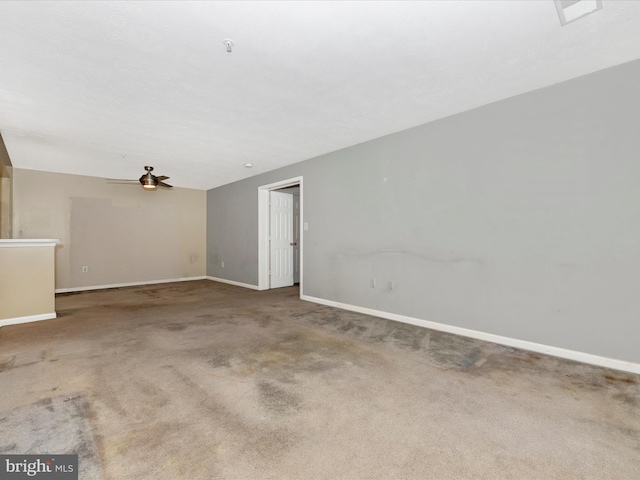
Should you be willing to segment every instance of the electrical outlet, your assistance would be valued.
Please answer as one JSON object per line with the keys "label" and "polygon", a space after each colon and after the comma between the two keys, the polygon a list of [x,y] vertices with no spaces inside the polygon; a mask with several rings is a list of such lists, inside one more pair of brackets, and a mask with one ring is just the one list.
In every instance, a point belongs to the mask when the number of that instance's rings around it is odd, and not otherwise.
{"label": "electrical outlet", "polygon": [[388,290],[391,291],[395,290],[396,289],[396,285],[395,282],[391,281],[389,281],[388,284]]}
{"label": "electrical outlet", "polygon": [[221,264],[221,268],[224,268],[224,261],[222,261]]}
{"label": "electrical outlet", "polygon": [[82,271],[83,273],[87,273],[89,271],[89,267],[87,266],[82,266]]}
{"label": "electrical outlet", "polygon": [[369,284],[371,289],[372,288],[376,288],[376,280],[375,278],[371,278]]}

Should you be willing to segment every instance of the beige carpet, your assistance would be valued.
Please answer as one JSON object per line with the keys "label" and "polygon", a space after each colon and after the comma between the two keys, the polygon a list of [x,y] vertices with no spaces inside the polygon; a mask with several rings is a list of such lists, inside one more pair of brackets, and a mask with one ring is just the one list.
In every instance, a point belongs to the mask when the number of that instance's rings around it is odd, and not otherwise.
{"label": "beige carpet", "polygon": [[[148,286],[58,296],[56,320],[0,328],[0,419],[11,417],[14,411],[47,399],[82,394],[104,479],[606,479],[640,479],[640,377],[566,361],[299,301],[297,288],[258,292],[208,281]],[[31,422],[0,424],[0,453],[15,443],[12,439],[30,434]]]}
{"label": "beige carpet", "polygon": [[[78,455],[78,468],[79,480],[98,480],[102,479],[99,459],[89,420],[89,413],[86,400],[82,394],[76,394],[46,398],[35,403],[0,413],[0,455],[19,455],[72,453]],[[0,462],[0,480],[5,470],[5,465]]]}

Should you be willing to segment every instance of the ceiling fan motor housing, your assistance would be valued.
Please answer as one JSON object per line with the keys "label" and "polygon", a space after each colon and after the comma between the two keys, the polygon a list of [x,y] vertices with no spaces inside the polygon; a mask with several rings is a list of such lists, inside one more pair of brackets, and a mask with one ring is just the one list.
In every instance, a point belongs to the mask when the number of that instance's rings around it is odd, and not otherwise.
{"label": "ceiling fan motor housing", "polygon": [[[158,184],[158,179],[149,171],[145,174],[141,176],[139,180],[142,185],[143,188],[148,189],[155,189]],[[147,168],[149,167],[144,167]]]}

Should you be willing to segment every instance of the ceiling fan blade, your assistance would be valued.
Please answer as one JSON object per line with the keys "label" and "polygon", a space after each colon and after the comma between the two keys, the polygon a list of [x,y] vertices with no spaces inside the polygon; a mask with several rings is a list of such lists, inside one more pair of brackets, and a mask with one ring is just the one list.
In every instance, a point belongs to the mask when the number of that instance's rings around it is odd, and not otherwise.
{"label": "ceiling fan blade", "polygon": [[146,166],[145,169],[147,173],[141,176],[139,180],[127,179],[112,179],[114,178],[105,179],[108,183],[123,184],[140,184],[146,189],[151,190],[155,190],[156,187],[167,189],[171,189],[174,187],[162,181],[171,178],[163,175],[161,176],[156,176],[151,173],[153,167]]}
{"label": "ceiling fan blade", "polygon": [[122,179],[104,179],[109,183],[121,183],[125,184],[134,183],[139,183],[139,181],[138,180]]}

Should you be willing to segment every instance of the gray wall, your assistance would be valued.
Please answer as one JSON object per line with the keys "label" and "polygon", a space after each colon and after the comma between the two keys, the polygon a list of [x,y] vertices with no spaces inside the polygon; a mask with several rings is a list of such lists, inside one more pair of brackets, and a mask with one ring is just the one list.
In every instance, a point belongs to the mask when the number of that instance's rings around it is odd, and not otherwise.
{"label": "gray wall", "polygon": [[[304,293],[311,296],[578,351],[640,363],[640,144],[640,60],[380,138],[207,192],[207,275],[257,285],[257,187],[299,175],[304,176],[304,214],[309,226],[304,238]],[[377,278],[377,288],[369,288],[369,278]],[[396,290],[386,290],[388,281],[396,282]]]}

